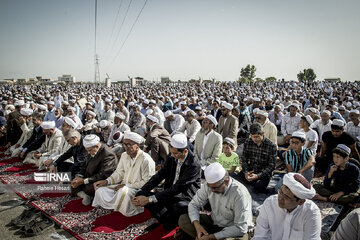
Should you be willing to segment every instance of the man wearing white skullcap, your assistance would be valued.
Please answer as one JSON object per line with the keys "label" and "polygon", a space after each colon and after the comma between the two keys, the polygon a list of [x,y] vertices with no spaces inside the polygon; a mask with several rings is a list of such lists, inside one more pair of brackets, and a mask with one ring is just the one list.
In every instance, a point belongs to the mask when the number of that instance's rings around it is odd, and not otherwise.
{"label": "man wearing white skullcap", "polygon": [[146,118],[147,134],[144,149],[145,152],[150,153],[151,156],[157,166],[162,164],[166,157],[169,153],[169,144],[171,140],[171,137],[167,130],[163,127],[159,125],[159,121],[156,117],[152,115],[148,115]]}
{"label": "man wearing white skullcap", "polygon": [[319,137],[319,145],[322,141],[322,137],[323,133],[328,132],[326,131],[331,131],[331,128],[332,120],[330,120],[330,116],[331,114],[328,110],[324,110],[321,114],[321,119],[319,119],[313,122],[310,126],[311,129],[317,130]]}
{"label": "man wearing white skullcap", "polygon": [[103,113],[101,115],[100,120],[106,120],[112,123],[114,122],[115,113],[111,108],[111,104],[110,102],[106,102],[105,105]]}
{"label": "man wearing white skullcap", "polygon": [[[252,224],[251,196],[245,186],[240,183],[229,176],[227,172],[220,163],[215,162],[209,165],[204,171],[206,183],[201,186],[191,201],[188,208],[188,213],[181,216],[179,220],[179,225],[181,229],[187,235],[193,238],[202,239],[224,239],[229,238],[244,239],[248,239],[248,231]],[[211,207],[211,215],[203,214],[199,213],[208,202]]]}
{"label": "man wearing white skullcap", "polygon": [[178,132],[179,132],[179,130],[184,123],[185,121],[184,117],[179,114],[175,114],[170,111],[172,110],[169,110],[165,112],[165,117],[166,121],[164,123],[164,128],[171,134]]}
{"label": "man wearing white skullcap", "polygon": [[224,139],[228,137],[228,138],[232,138],[234,140],[236,147],[237,145],[237,136],[238,128],[239,122],[238,124],[238,119],[236,116],[232,115],[232,111],[233,107],[230,103],[224,102],[222,105],[221,109],[222,115],[219,120],[217,129],[216,130],[223,138]]}
{"label": "man wearing white skullcap", "polygon": [[305,140],[305,144],[304,147],[311,149],[312,153],[312,155],[316,155],[318,142],[318,135],[316,131],[310,128],[310,127],[313,122],[313,120],[311,116],[310,115],[306,115],[301,117],[300,126],[300,131],[304,132],[306,136]]}
{"label": "man wearing white skullcap", "polygon": [[56,121],[55,111],[54,102],[52,101],[48,101],[47,104],[47,108],[48,112],[46,114],[44,118],[44,121]]}
{"label": "man wearing white skullcap", "polygon": [[338,119],[333,119],[331,126],[331,131],[326,132],[323,134],[319,157],[316,158],[316,166],[322,174],[325,172],[329,165],[333,160],[333,156],[332,151],[340,144],[344,144],[350,148],[352,153],[352,157],[357,158],[355,159],[360,159],[359,153],[356,147],[356,140],[348,133],[344,131],[345,122]]}
{"label": "man wearing white skullcap", "polygon": [[122,133],[129,132],[131,131],[130,127],[123,121],[126,119],[125,115],[121,112],[119,112],[115,114],[114,123],[111,127],[111,129],[108,140],[107,141],[107,145],[109,146],[113,146],[115,143],[111,137],[110,136],[112,136],[118,131]]}
{"label": "man wearing white skullcap", "polygon": [[89,109],[86,113],[86,122],[83,127],[80,131],[81,132],[85,135],[89,134],[95,128],[98,123],[98,121],[96,119],[96,113],[90,110]]}
{"label": "man wearing white skullcap", "polygon": [[284,176],[284,180],[283,184],[279,190],[277,195],[274,195],[267,198],[261,207],[258,216],[253,240],[268,239],[293,239],[320,240],[321,228],[321,217],[320,210],[314,202],[310,200],[315,196],[315,190],[307,180],[301,175],[297,173],[289,173]]}
{"label": "man wearing white skullcap", "polygon": [[190,110],[192,110],[187,106],[187,102],[185,101],[181,101],[180,103],[180,107],[174,110],[171,111],[175,114],[179,114],[183,117],[184,117],[186,112]]}
{"label": "man wearing white skullcap", "polygon": [[107,143],[110,137],[112,125],[109,121],[105,120],[101,120],[94,128],[95,132],[100,138],[103,142]]}
{"label": "man wearing white skullcap", "polygon": [[348,133],[355,138],[358,136],[360,136],[360,123],[359,119],[360,115],[359,110],[352,109],[349,114],[349,121],[345,126],[344,131]]}
{"label": "man wearing white skullcap", "polygon": [[78,196],[82,198],[83,205],[91,205],[94,194],[95,194],[94,183],[100,180],[105,179],[111,175],[111,174],[116,168],[118,161],[115,154],[109,147],[104,144],[100,142],[100,138],[98,136],[93,134],[89,134],[83,138],[83,145],[85,149],[88,153],[87,159],[84,165],[76,176],[71,183],[71,194],[74,196]]}
{"label": "man wearing white skullcap", "polygon": [[285,144],[285,145],[289,144],[290,139],[293,132],[297,131],[299,128],[299,124],[301,119],[301,115],[297,112],[298,110],[297,106],[293,105],[290,105],[289,108],[289,112],[285,114],[285,115],[282,120],[281,127],[281,131],[284,137],[284,142],[280,143],[279,141],[279,145],[281,145]]}
{"label": "man wearing white skullcap", "polygon": [[202,126],[199,132],[196,134],[194,148],[194,152],[195,156],[197,156],[200,161],[202,168],[203,169],[210,164],[216,161],[219,157],[222,151],[222,136],[214,130],[217,125],[217,122],[215,117],[211,115],[207,115],[205,119],[202,122]]}
{"label": "man wearing white skullcap", "polygon": [[268,118],[268,114],[266,111],[262,110],[259,109],[260,110],[256,111],[256,114],[254,110],[254,117],[255,121],[259,123],[263,128],[264,133],[264,137],[268,138],[270,140],[275,144],[277,145],[277,136],[278,132],[276,127],[274,123],[270,122]]}
{"label": "man wearing white skullcap", "polygon": [[118,113],[122,113],[125,117],[125,119],[123,120],[125,124],[128,124],[130,116],[129,110],[125,107],[124,103],[126,103],[122,100],[117,100],[116,103],[117,110],[115,111]]}
{"label": "man wearing white skullcap", "polygon": [[192,110],[191,110],[186,113],[185,118],[186,120],[182,126],[180,127],[179,132],[186,133],[188,140],[189,138],[189,142],[191,145],[191,150],[193,149],[193,145],[195,140],[195,137],[198,132],[201,128],[201,126],[199,122],[195,118],[195,112]]}
{"label": "man wearing white skullcap", "polygon": [[149,155],[140,149],[140,144],[144,139],[136,133],[130,132],[125,132],[123,139],[123,145],[125,152],[123,153],[115,171],[108,177],[98,181],[93,184],[96,191],[94,200],[92,206],[100,206],[107,209],[113,209],[121,213],[126,216],[133,216],[143,212],[145,210],[141,207],[138,207],[131,203],[131,199],[140,188],[149,180],[151,176],[155,174],[155,166],[154,162]]}
{"label": "man wearing white skullcap", "polygon": [[51,155],[57,151],[61,144],[63,136],[62,131],[55,127],[55,122],[53,121],[44,121],[41,123],[41,127],[43,131],[46,136],[45,141],[41,146],[40,148],[36,150],[33,154],[28,154],[24,161],[24,163],[32,163],[38,166],[39,167],[41,166],[44,160],[45,160]]}
{"label": "man wearing white skullcap", "polygon": [[[177,133],[172,136],[170,146],[170,154],[166,159],[162,167],[141,189],[133,200],[134,205],[143,206],[149,210],[153,217],[157,218],[159,222],[164,224],[164,228],[169,230],[175,228],[177,225],[179,216],[187,212],[187,206],[196,192],[200,187],[200,165],[198,160],[194,156],[192,152],[188,150],[188,141],[186,135],[182,133]],[[165,179],[164,190],[155,194],[151,191]]]}

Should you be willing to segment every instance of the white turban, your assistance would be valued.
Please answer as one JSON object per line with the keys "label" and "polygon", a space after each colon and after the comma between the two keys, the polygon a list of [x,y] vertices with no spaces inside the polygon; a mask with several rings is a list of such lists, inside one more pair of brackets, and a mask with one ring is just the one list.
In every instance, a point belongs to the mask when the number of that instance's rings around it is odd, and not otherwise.
{"label": "white turban", "polygon": [[287,186],[296,197],[300,199],[311,199],[315,196],[316,192],[314,188],[311,185],[301,174],[295,173],[287,173],[289,174],[285,174],[283,180],[283,184]]}
{"label": "white turban", "polygon": [[223,105],[226,109],[231,110],[233,109],[233,105],[229,103],[225,102],[223,102],[222,105],[222,107]]}
{"label": "white turban", "polygon": [[120,119],[123,120],[126,118],[124,114],[120,112],[119,112],[115,114],[115,117]]}
{"label": "white turban", "polygon": [[86,112],[86,114],[90,114],[91,116],[96,117],[96,113],[90,110]]}
{"label": "white turban", "polygon": [[64,122],[65,120],[66,124],[70,125],[70,126],[74,128],[72,129],[76,129],[78,124],[72,119],[68,117],[64,117]]}
{"label": "white turban", "polygon": [[108,126],[109,122],[106,120],[101,120],[99,123],[100,128],[106,128],[104,127]]}
{"label": "white turban", "polygon": [[261,115],[265,117],[268,117],[268,113],[266,111],[258,109],[256,112],[256,114]]}
{"label": "white turban", "polygon": [[55,105],[54,102],[55,101],[48,101],[47,104],[50,105]]}
{"label": "white turban", "polygon": [[147,115],[147,118],[153,122],[155,123],[159,123],[159,121],[155,116],[151,115]]}
{"label": "white turban", "polygon": [[100,139],[97,135],[93,134],[88,134],[90,135],[86,135],[83,140],[83,145],[85,148],[89,148],[94,146],[98,144],[99,142],[100,144]]}
{"label": "white turban", "polygon": [[112,137],[115,143],[119,143],[121,142],[123,138],[123,134],[119,131],[118,131],[114,133]]}
{"label": "white turban", "polygon": [[24,108],[20,110],[21,115],[26,116],[31,116],[33,114],[33,110],[29,108]]}
{"label": "white turban", "polygon": [[223,166],[219,163],[218,162],[214,162],[205,168],[204,173],[207,184],[208,183],[212,184],[217,182],[223,179],[226,173],[226,171]]}
{"label": "white turban", "polygon": [[55,128],[55,122],[53,121],[45,121],[41,123],[42,130],[43,129],[50,129]]}
{"label": "white turban", "polygon": [[324,113],[328,115],[329,116],[331,116],[331,112],[329,110],[325,110],[321,113]]}
{"label": "white turban", "polygon": [[47,109],[47,107],[41,104],[37,104],[39,105],[36,105],[38,109],[40,109],[42,111],[46,111]]}
{"label": "white turban", "polygon": [[143,142],[144,138],[138,134],[134,132],[125,132],[124,135],[124,140],[127,139],[131,140],[132,141],[138,143],[136,144],[141,144]]}
{"label": "white turban", "polygon": [[169,116],[173,115],[173,112],[170,110],[169,110],[165,112],[165,117],[169,117]]}
{"label": "white turban", "polygon": [[218,123],[215,117],[211,115],[207,115],[206,118],[210,120],[216,127]]}
{"label": "white turban", "polygon": [[188,144],[188,141],[186,135],[182,133],[177,133],[173,135],[171,139],[170,145],[175,148],[180,149],[186,148]]}
{"label": "white turban", "polygon": [[74,112],[76,112],[76,108],[71,106],[69,107],[68,108],[69,112],[70,110]]}
{"label": "white turban", "polygon": [[16,102],[15,100],[14,106],[16,107],[17,106],[21,106],[25,105],[25,102],[22,100],[17,100]]}

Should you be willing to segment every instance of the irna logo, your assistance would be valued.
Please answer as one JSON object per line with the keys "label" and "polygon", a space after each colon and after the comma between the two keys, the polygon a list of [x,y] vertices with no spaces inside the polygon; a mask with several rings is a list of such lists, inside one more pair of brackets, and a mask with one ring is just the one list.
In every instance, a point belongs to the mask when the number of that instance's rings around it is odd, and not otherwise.
{"label": "irna logo", "polygon": [[38,182],[70,182],[71,180],[71,173],[70,173],[64,172],[66,173],[34,173],[34,180]]}

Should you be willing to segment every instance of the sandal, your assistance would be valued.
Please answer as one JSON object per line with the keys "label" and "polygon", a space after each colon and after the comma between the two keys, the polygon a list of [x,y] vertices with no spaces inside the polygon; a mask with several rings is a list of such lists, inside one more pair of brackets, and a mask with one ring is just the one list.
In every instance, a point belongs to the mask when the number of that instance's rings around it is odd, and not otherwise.
{"label": "sandal", "polygon": [[30,223],[32,221],[38,218],[39,217],[41,217],[41,211],[39,210],[34,210],[36,211],[31,211],[30,214],[29,214],[22,219],[21,222],[17,223],[16,225],[19,227],[25,226],[25,225]]}
{"label": "sandal", "polygon": [[36,236],[42,233],[50,228],[54,226],[54,222],[48,219],[44,219],[44,220],[40,222],[36,222],[25,232],[25,236],[27,237]]}

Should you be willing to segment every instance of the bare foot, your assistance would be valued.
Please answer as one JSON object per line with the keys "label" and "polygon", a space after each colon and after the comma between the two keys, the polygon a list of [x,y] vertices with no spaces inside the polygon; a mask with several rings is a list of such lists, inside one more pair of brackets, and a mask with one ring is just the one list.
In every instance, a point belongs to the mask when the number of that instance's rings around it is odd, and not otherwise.
{"label": "bare foot", "polygon": [[328,201],[327,197],[322,196],[318,194],[316,194],[312,200],[327,201]]}

